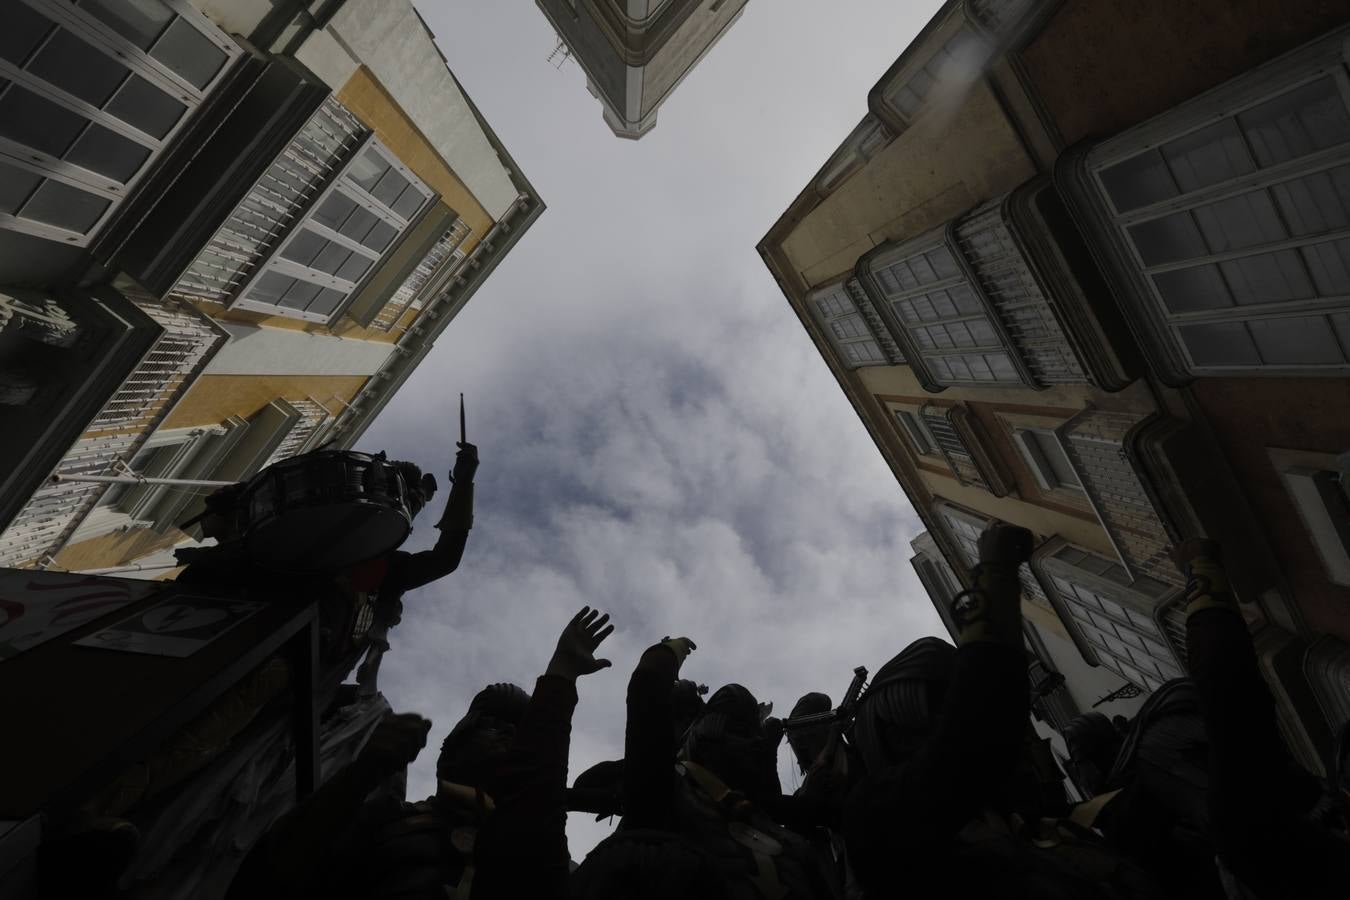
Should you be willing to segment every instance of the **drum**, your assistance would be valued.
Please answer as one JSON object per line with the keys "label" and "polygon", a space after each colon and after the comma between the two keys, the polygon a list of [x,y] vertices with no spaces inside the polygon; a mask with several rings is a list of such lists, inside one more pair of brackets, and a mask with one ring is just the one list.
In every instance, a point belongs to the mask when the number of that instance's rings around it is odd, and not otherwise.
{"label": "drum", "polygon": [[276,462],[252,478],[244,487],[241,515],[245,550],[256,564],[274,571],[290,573],[313,573],[337,571],[386,553],[400,546],[411,532],[411,517],[405,482],[395,466],[380,456],[348,451],[318,451]]}

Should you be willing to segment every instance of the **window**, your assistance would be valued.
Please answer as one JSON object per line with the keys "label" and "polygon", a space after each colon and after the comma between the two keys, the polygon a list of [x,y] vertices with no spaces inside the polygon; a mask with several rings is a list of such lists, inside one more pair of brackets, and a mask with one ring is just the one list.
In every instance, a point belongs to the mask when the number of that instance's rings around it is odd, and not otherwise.
{"label": "window", "polygon": [[282,238],[239,295],[238,308],[266,311],[313,321],[329,322],[432,197],[434,193],[371,136],[302,220]]}
{"label": "window", "polygon": [[1343,369],[1350,366],[1350,113],[1346,98],[1350,91],[1337,37],[1256,71],[1092,151],[1088,165],[1114,238],[1125,250],[1144,303],[1181,368],[1194,375],[1240,370]]}
{"label": "window", "polygon": [[0,226],[78,245],[87,244],[180,125],[202,101],[240,49],[182,0],[85,0],[78,4],[56,0],[11,0],[6,5],[4,34],[0,43]]}
{"label": "window", "polygon": [[1294,502],[1322,562],[1328,577],[1334,583],[1350,586],[1350,499],[1347,495],[1342,476],[1330,468],[1319,469],[1313,466],[1282,465],[1275,451],[1271,451],[1290,497]]}
{"label": "window", "polygon": [[970,383],[1019,383],[1023,380],[1004,344],[1001,333],[987,313],[986,306],[948,246],[939,238],[876,257],[868,266],[871,280],[895,315],[932,381],[942,385]]}
{"label": "window", "polygon": [[1153,614],[1175,589],[1145,576],[1131,581],[1121,565],[1071,545],[1065,544],[1040,562],[1058,598],[1070,616],[1065,625],[1076,630],[1096,657],[1087,662],[1101,665],[1141,688],[1154,691],[1165,681],[1183,676],[1177,657]]}
{"label": "window", "polygon": [[817,292],[809,298],[808,303],[845,365],[850,368],[889,364],[887,357],[859,307],[842,282]]}
{"label": "window", "polygon": [[1052,431],[1037,429],[1019,429],[1015,431],[1017,445],[1041,488],[1046,490],[1063,489],[1082,491],[1082,485],[1061,443]]}
{"label": "window", "polygon": [[936,442],[923,421],[916,413],[897,409],[894,414],[902,429],[916,450],[921,455],[937,455]]}
{"label": "window", "polygon": [[971,84],[981,76],[990,54],[990,49],[984,40],[970,30],[962,29],[953,35],[925,61],[923,65],[913,70],[906,79],[887,92],[886,99],[909,122],[915,118],[929,96]]}
{"label": "window", "polygon": [[[973,570],[979,560],[978,541],[980,533],[989,525],[991,520],[963,510],[944,502],[938,504],[939,513],[948,533],[955,542],[968,569]],[[1049,606],[1044,590],[1028,565],[1019,566],[1019,580],[1025,597],[1044,606]]]}

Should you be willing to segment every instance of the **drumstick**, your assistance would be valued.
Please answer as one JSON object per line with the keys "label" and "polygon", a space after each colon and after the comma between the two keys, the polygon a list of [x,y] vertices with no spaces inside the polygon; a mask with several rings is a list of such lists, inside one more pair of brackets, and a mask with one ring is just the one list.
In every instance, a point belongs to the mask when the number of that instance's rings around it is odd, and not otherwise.
{"label": "drumstick", "polygon": [[463,445],[466,441],[465,409],[464,404],[464,396],[462,392],[460,394],[459,418],[460,424],[460,444]]}

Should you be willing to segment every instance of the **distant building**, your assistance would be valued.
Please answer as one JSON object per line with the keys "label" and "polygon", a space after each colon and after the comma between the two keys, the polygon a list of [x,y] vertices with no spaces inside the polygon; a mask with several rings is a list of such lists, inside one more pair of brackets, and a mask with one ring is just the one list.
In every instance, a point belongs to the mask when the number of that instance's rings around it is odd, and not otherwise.
{"label": "distant building", "polygon": [[176,528],[201,508],[201,489],[50,482],[50,474],[112,474],[127,470],[152,477],[245,480],[267,464],[323,444],[349,448],[430,350],[435,339],[543,210],[543,203],[462,89],[409,0],[340,0],[323,4],[234,0],[17,0],[6,7],[0,106],[0,416],[8,436],[0,449],[0,565],[88,570],[167,560],[173,547],[194,537]]}
{"label": "distant building", "polygon": [[971,577],[977,534],[994,518],[1032,529],[1036,553],[1021,575],[1034,679],[1048,690],[1035,707],[1047,732],[1110,694],[1100,712],[1130,714],[1141,701],[1116,693],[1148,692],[1185,671],[1185,639],[1179,578],[1166,554],[1184,536],[1221,538],[1291,748],[1306,765],[1321,768],[1332,729],[1350,718],[1350,546],[1344,452],[1350,449],[1350,182],[1350,109],[1345,88],[1348,2],[1285,7],[1212,0],[1105,4],[1074,0],[955,0],[946,4],[871,90],[863,119],[762,240],[759,251],[926,525],[913,562],[939,611]]}
{"label": "distant building", "polygon": [[547,17],[570,54],[586,73],[588,90],[602,103],[604,120],[617,137],[638,140],[655,126],[659,107],[740,16],[748,0],[536,0],[539,7]]}

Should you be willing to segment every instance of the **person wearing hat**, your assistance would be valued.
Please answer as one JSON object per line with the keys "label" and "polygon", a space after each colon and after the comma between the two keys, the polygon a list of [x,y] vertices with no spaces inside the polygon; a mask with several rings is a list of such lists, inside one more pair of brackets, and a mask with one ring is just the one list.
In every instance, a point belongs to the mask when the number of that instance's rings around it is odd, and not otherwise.
{"label": "person wearing hat", "polygon": [[331,900],[397,898],[559,898],[565,895],[570,862],[565,833],[567,766],[577,678],[610,667],[609,660],[595,658],[595,650],[614,631],[608,616],[586,607],[565,626],[545,673],[537,679],[533,695],[513,683],[491,684],[477,693],[465,714],[443,741],[436,765],[437,793],[420,802],[406,803],[378,790],[410,765],[424,746],[431,723],[414,714],[390,716],[379,726],[359,758],[274,827],[253,850],[230,890],[229,898],[322,896]]}
{"label": "person wearing hat", "polygon": [[1018,569],[1031,558],[1032,534],[1023,528],[996,522],[981,535],[973,588],[958,595],[950,607],[957,631],[957,647],[932,636],[914,642],[879,670],[857,711],[851,739],[863,772],[852,787],[843,816],[848,857],[866,897],[921,896],[993,896],[1011,898],[1159,897],[1151,881],[1127,860],[1086,836],[1086,829],[1059,825],[1069,810],[1059,770],[1032,729]]}

